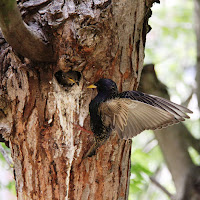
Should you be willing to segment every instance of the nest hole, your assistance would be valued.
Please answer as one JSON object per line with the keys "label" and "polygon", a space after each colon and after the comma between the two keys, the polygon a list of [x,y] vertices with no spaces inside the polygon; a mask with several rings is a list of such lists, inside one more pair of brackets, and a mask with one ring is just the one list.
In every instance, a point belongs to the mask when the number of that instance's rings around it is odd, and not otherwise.
{"label": "nest hole", "polygon": [[71,70],[67,72],[62,72],[64,71],[60,70],[58,71],[54,74],[56,79],[58,83],[64,87],[71,87],[76,84],[79,85],[79,82],[81,77],[81,73],[77,71],[73,71]]}

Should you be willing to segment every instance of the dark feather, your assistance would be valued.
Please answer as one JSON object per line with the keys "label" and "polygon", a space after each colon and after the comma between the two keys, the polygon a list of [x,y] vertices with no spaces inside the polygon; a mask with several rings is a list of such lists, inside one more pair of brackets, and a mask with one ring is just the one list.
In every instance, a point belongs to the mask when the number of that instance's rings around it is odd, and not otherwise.
{"label": "dark feather", "polygon": [[154,130],[166,127],[184,120],[190,117],[185,113],[193,113],[189,109],[174,103],[170,101],[156,96],[150,95],[137,91],[126,91],[119,94],[116,84],[112,80],[108,79],[101,79],[94,85],[96,85],[98,92],[97,96],[92,100],[89,106],[90,111],[91,125],[92,131],[94,132],[96,143],[100,143],[103,144],[109,137],[112,131],[112,130],[116,130],[120,138],[125,139],[131,138],[135,136],[144,130],[150,129]]}

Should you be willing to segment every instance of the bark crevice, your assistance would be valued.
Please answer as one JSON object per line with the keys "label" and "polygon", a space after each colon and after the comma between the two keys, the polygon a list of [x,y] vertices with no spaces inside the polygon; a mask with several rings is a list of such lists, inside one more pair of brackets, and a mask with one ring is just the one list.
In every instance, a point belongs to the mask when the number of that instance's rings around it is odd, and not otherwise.
{"label": "bark crevice", "polygon": [[34,26],[30,26],[26,25],[23,21],[15,0],[2,0],[0,4],[0,26],[3,34],[7,42],[12,46],[15,51],[23,56],[28,58],[34,61],[47,62],[52,62],[56,60],[56,56],[54,50],[53,52],[52,44],[48,44],[48,42],[43,40],[45,39],[40,35],[38,30],[39,28],[40,27],[36,28]]}

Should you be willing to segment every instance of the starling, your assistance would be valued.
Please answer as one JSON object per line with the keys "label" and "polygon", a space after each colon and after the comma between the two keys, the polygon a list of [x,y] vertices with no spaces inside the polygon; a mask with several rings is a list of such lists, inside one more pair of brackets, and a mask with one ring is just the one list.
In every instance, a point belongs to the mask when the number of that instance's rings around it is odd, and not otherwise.
{"label": "starling", "polygon": [[145,130],[153,130],[160,129],[179,122],[184,120],[190,117],[185,113],[193,113],[190,110],[180,105],[178,105],[170,101],[163,98],[148,94],[143,93],[138,91],[127,91],[119,93],[116,83],[110,79],[101,79],[93,85],[88,86],[88,88],[97,88],[98,93],[96,97],[91,101],[89,107],[91,128],[94,133],[95,138],[95,142],[88,152],[85,157],[91,156],[95,154],[96,149],[104,143],[109,137],[114,129],[118,134],[121,139],[129,139],[137,135]]}
{"label": "starling", "polygon": [[73,86],[75,84],[79,85],[79,79],[80,81],[79,72],[73,71],[64,72],[61,70],[59,70],[59,71],[55,73],[55,76],[59,84],[60,84],[65,87]]}

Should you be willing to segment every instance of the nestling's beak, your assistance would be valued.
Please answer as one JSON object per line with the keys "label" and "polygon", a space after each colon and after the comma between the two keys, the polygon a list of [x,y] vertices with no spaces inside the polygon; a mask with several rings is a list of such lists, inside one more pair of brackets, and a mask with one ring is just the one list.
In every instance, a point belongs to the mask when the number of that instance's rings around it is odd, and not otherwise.
{"label": "nestling's beak", "polygon": [[76,83],[72,78],[68,78],[68,80],[72,81],[71,82],[76,84]]}
{"label": "nestling's beak", "polygon": [[97,86],[93,84],[91,85],[90,85],[86,88],[97,88]]}
{"label": "nestling's beak", "polygon": [[79,87],[79,83],[74,80],[74,79],[67,77],[69,81],[73,84],[77,84]]}

